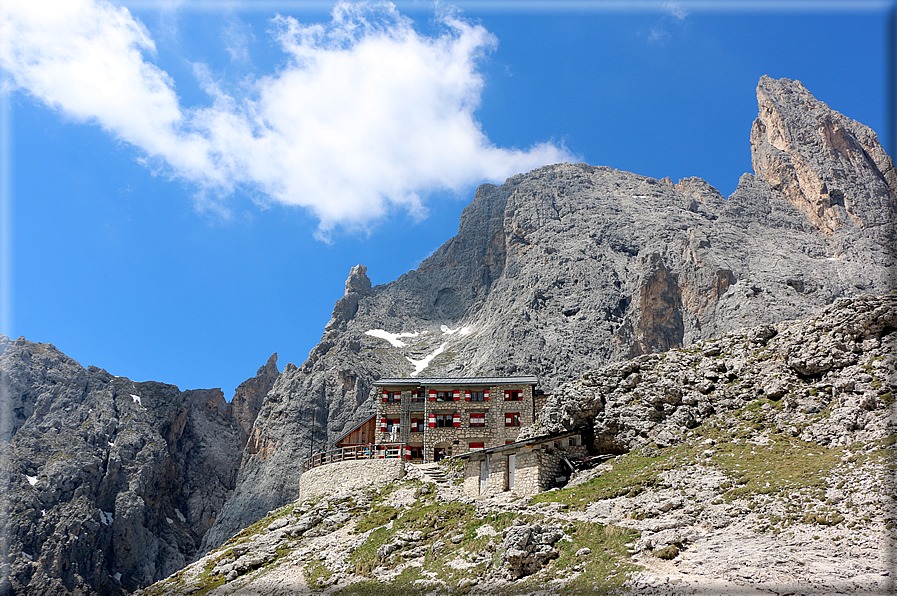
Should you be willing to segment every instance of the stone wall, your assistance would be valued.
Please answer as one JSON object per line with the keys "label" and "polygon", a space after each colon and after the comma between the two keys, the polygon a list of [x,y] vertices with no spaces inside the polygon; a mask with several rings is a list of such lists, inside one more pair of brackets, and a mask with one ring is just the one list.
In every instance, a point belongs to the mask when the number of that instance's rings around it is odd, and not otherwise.
{"label": "stone wall", "polygon": [[306,499],[343,490],[382,485],[403,477],[405,472],[403,459],[375,459],[339,462],[320,466],[304,472],[300,478],[300,499]]}
{"label": "stone wall", "polygon": [[[515,458],[513,494],[524,496],[536,494],[558,485],[560,478],[568,478],[571,473],[563,459],[570,459],[585,456],[588,452],[578,436],[545,441],[532,445],[522,445],[513,449],[502,450],[492,453],[471,456],[465,465],[464,490],[466,495],[494,494],[508,490],[508,456],[514,454]],[[482,466],[488,465],[488,478],[484,492],[480,482]],[[577,445],[569,445],[572,437]]]}

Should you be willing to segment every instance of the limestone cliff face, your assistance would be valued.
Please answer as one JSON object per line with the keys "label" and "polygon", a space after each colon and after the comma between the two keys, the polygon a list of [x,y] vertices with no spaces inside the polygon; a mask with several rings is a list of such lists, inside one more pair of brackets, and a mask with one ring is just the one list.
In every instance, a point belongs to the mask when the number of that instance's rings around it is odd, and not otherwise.
{"label": "limestone cliff face", "polygon": [[[675,183],[613,169],[582,164],[556,164],[512,177],[501,185],[482,185],[462,215],[458,233],[414,270],[387,284],[371,288],[364,267],[354,268],[320,342],[301,366],[288,365],[269,392],[247,443],[237,488],[203,543],[202,551],[214,547],[267,512],[297,497],[301,460],[374,412],[370,386],[378,377],[423,374],[428,376],[536,374],[548,392],[606,363],[681,346],[735,329],[805,317],[840,297],[863,293],[884,293],[891,289],[894,261],[887,239],[895,210],[892,162],[874,141],[874,133],[814,100],[798,82],[762,79],[759,88],[761,116],[752,133],[755,174],[745,174],[728,200],[703,180],[693,177]],[[818,192],[801,204],[797,192],[807,198],[811,185]],[[843,209],[833,198],[844,195]]]}
{"label": "limestone cliff face", "polygon": [[[897,193],[897,175],[892,161],[878,142],[877,135],[869,128],[831,109],[825,104],[815,99],[799,81],[777,80],[764,76],[758,85],[757,94],[760,110],[751,132],[752,161],[755,172],[805,214],[811,223],[830,235],[843,226],[890,228],[895,220],[895,197]],[[893,237],[890,229],[883,239]]]}
{"label": "limestone cliff face", "polygon": [[[85,368],[49,344],[36,344],[21,338],[11,343],[0,358],[0,392],[3,401],[2,488],[4,517],[0,518],[0,533],[8,543],[8,562],[0,594],[125,594],[174,573],[191,560],[235,484],[241,453],[241,428],[219,389],[180,391],[177,387],[154,382],[138,383],[94,367]],[[252,424],[252,414],[245,412],[240,422]],[[272,359],[260,374],[274,367]]]}

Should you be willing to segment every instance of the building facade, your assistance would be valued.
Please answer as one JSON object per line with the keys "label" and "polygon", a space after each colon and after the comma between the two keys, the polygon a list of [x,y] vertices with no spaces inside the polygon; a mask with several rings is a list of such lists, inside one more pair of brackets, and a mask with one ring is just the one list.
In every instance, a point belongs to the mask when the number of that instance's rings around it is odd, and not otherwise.
{"label": "building facade", "polygon": [[375,443],[400,443],[406,446],[406,457],[413,461],[428,463],[446,457],[499,446],[514,442],[521,428],[534,423],[536,414],[544,401],[544,396],[535,389],[539,381],[533,376],[508,377],[406,378],[381,379],[373,384],[378,390],[377,413],[375,419]]}

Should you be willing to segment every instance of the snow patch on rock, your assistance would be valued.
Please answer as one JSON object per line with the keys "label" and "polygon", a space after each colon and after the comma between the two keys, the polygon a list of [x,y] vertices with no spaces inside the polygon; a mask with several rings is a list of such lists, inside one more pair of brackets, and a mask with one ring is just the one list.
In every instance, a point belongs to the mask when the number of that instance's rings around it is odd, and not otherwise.
{"label": "snow patch on rock", "polygon": [[416,376],[425,369],[426,369],[433,358],[444,352],[447,343],[443,343],[442,345],[423,359],[417,360],[407,357],[405,358],[415,367],[415,371],[410,376]]}
{"label": "snow patch on rock", "polygon": [[407,344],[399,339],[405,337],[410,338],[419,336],[419,332],[394,334],[381,329],[372,329],[365,332],[365,334],[371,336],[386,340],[394,347],[400,348],[408,346]]}
{"label": "snow patch on rock", "polygon": [[465,336],[470,334],[472,330],[469,326],[453,329],[449,328],[448,326],[443,324],[440,328],[443,334],[450,335],[457,333],[462,336]]}

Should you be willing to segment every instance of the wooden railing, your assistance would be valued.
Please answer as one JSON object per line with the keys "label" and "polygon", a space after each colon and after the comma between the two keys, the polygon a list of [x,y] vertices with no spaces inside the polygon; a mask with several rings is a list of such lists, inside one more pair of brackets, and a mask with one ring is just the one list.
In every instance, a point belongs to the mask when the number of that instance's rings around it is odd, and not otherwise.
{"label": "wooden railing", "polygon": [[303,472],[321,465],[346,461],[362,460],[367,459],[402,458],[403,445],[399,443],[390,443],[390,444],[350,446],[321,452],[316,454],[304,462],[302,468]]}

